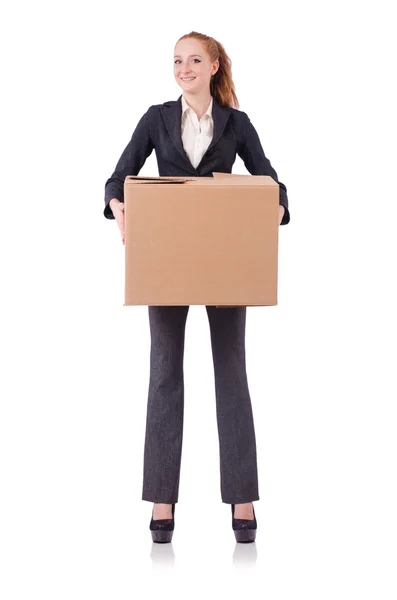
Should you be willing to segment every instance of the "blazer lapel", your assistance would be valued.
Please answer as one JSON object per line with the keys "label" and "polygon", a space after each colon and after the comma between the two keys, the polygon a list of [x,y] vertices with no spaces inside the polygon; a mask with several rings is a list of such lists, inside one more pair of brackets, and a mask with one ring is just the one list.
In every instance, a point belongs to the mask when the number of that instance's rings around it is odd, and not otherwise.
{"label": "blazer lapel", "polygon": [[211,142],[206,152],[203,157],[204,158],[206,153],[209,151],[217,144],[221,137],[225,128],[230,112],[227,108],[222,106],[218,103],[213,96],[212,116],[214,125],[213,137]]}
{"label": "blazer lapel", "polygon": [[191,168],[193,168],[188,156],[183,147],[181,132],[181,124],[182,110],[181,95],[178,100],[166,103],[163,111],[163,115],[165,123],[169,136],[175,147],[184,159],[184,160],[188,162]]}
{"label": "blazer lapel", "polygon": [[[187,154],[184,149],[182,140],[181,131],[182,103],[182,96],[180,96],[177,101],[166,103],[163,113],[165,124],[169,135],[175,147],[183,158],[189,164],[191,169],[195,170]],[[220,139],[226,125],[230,113],[226,107],[222,107],[213,97],[212,115],[214,126],[213,138],[210,144],[198,166],[200,166],[206,155]]]}

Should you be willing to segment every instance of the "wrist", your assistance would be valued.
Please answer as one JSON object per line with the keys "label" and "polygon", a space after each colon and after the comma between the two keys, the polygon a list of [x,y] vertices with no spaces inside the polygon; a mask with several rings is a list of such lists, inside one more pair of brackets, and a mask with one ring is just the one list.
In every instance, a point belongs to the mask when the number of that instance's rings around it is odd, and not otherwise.
{"label": "wrist", "polygon": [[120,204],[121,203],[119,199],[115,198],[113,198],[109,201],[109,205],[112,211],[113,211],[114,208],[116,204]]}

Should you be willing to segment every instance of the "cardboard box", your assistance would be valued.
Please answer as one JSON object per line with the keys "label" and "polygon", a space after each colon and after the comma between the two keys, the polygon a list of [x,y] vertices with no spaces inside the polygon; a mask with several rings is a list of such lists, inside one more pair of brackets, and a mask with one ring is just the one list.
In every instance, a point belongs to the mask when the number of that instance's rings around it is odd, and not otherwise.
{"label": "cardboard box", "polygon": [[125,305],[212,305],[220,307],[241,306],[272,306],[277,304],[278,256],[278,222],[279,186],[271,177],[214,173],[214,177],[153,177],[127,176],[124,185],[125,225]]}

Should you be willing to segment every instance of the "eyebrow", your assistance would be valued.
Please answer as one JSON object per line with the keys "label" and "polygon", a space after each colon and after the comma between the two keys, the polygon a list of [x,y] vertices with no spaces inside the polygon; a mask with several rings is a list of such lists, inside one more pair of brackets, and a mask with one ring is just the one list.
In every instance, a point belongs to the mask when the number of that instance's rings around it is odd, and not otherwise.
{"label": "eyebrow", "polygon": [[[192,54],[194,55],[189,55],[188,58],[190,57],[194,57],[196,56],[202,58],[202,56],[197,54]],[[178,55],[174,55],[174,58],[179,58],[182,56]]]}

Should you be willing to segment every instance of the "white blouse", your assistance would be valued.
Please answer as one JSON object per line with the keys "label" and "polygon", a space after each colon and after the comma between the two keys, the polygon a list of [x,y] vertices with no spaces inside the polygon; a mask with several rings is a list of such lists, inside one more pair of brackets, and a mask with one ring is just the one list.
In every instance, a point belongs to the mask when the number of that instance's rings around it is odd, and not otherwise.
{"label": "white blouse", "polygon": [[183,146],[194,168],[197,167],[212,140],[213,134],[213,126],[212,109],[213,101],[212,97],[209,107],[205,113],[199,121],[195,112],[187,103],[182,94],[182,107],[181,130]]}

